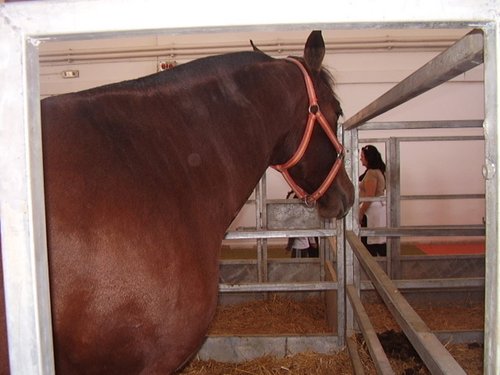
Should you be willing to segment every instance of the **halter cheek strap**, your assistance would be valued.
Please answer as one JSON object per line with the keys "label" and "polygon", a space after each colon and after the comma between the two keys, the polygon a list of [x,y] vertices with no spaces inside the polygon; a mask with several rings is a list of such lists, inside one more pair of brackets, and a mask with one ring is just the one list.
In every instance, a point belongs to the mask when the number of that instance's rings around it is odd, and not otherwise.
{"label": "halter cheek strap", "polygon": [[[286,163],[271,166],[281,173],[299,199],[303,199],[307,204],[312,204],[324,195],[333,182],[339,171],[344,155],[344,149],[338,140],[331,127],[328,121],[320,110],[312,81],[307,71],[304,67],[298,60],[291,58],[285,58],[289,61],[294,63],[300,69],[303,74],[309,99],[308,117],[304,135],[295,153]],[[316,123],[319,123],[333,145],[337,153],[337,158],[325,179],[315,192],[310,195],[295,182],[288,170],[297,164],[302,158],[309,145],[313,130]]]}

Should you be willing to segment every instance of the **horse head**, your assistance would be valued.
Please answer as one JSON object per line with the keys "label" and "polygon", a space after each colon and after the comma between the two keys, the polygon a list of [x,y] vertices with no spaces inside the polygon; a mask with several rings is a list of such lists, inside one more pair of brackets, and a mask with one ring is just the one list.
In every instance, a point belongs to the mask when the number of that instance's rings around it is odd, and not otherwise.
{"label": "horse head", "polygon": [[345,170],[343,163],[344,150],[337,138],[337,121],[342,112],[340,104],[333,90],[333,80],[327,70],[321,67],[325,53],[325,45],[320,31],[312,31],[306,43],[303,57],[299,59],[287,59],[292,62],[302,71],[303,79],[301,90],[307,92],[308,102],[308,109],[303,111],[307,117],[307,121],[302,121],[301,126],[293,129],[284,141],[284,148],[289,155],[291,150],[295,150],[285,163],[272,166],[281,172],[298,197],[310,204],[317,202],[320,216],[327,218],[341,218],[347,213],[354,201],[354,187]]}

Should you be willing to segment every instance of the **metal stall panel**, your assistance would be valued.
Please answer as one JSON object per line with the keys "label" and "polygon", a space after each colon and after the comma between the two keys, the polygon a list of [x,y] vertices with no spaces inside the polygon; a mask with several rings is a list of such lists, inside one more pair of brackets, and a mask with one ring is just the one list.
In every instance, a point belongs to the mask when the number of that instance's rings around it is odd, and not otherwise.
{"label": "metal stall panel", "polygon": [[485,164],[483,170],[483,174],[486,180],[486,257],[485,262],[486,266],[485,275],[486,279],[485,286],[485,331],[484,374],[497,374],[500,369],[500,310],[498,306],[500,299],[500,259],[498,255],[499,241],[498,223],[499,207],[498,195],[499,183],[499,136],[498,127],[500,123],[500,98],[498,94],[498,87],[500,87],[500,60],[499,56],[500,46],[500,35],[499,8],[497,4],[496,13],[496,21],[484,29],[485,39],[485,119],[484,123],[485,143]]}
{"label": "metal stall panel", "polygon": [[[483,33],[478,31],[474,30],[445,51],[346,121],[344,125],[347,130],[354,130],[365,122],[430,89],[483,62]],[[494,207],[495,214],[490,212],[493,222],[487,225],[491,235],[487,240],[487,252],[497,254],[498,237],[496,221],[498,213],[497,198],[498,181],[496,174],[498,143],[496,128],[498,121],[498,95],[497,91],[498,75],[497,71],[498,67],[498,19],[495,23],[483,24],[484,31],[490,38],[490,43],[484,54],[490,56],[485,73],[486,77],[486,96],[490,96],[485,104],[486,108],[491,107],[486,113],[485,130],[488,139],[488,124],[494,127],[492,131],[494,136],[490,138],[490,147],[486,147],[487,158],[484,171],[486,179],[493,180],[487,188],[487,205]],[[498,291],[499,278],[498,273],[498,257],[490,254],[490,268],[492,285],[486,292],[486,335],[485,360],[487,372],[498,368]],[[352,178],[356,178],[357,174],[352,173]],[[498,17],[498,7],[494,16]],[[494,326],[495,330],[488,331]],[[358,150],[353,150],[356,155]],[[493,360],[493,364],[487,363]]]}
{"label": "metal stall panel", "polygon": [[[31,90],[38,91],[38,66],[36,42],[22,37],[16,31],[6,26],[5,19],[0,19],[0,43],[1,47],[0,78],[2,85],[2,95],[0,99],[0,142],[1,156],[0,160],[1,182],[1,232],[4,282],[10,358],[17,359],[11,362],[11,372],[24,374],[53,373],[54,369],[52,350],[52,334],[46,246],[41,143],[41,135],[39,123],[39,100],[37,95],[30,95]],[[24,70],[18,69],[22,60]]]}

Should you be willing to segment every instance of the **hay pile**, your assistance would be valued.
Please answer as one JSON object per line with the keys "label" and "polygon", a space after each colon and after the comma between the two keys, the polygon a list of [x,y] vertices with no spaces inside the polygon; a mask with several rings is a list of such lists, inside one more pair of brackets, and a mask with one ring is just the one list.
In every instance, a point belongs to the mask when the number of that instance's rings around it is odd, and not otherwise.
{"label": "hay pile", "polygon": [[303,353],[283,358],[279,358],[267,356],[239,364],[223,363],[212,361],[202,361],[194,360],[179,374],[202,375],[243,375],[247,374],[258,375],[275,375],[292,374],[311,375],[352,374],[353,372],[347,349],[335,354],[331,355],[315,353]]}
{"label": "hay pile", "polygon": [[234,305],[219,306],[215,317],[208,334],[228,334],[232,335],[251,334],[305,334],[330,333],[331,331],[326,320],[325,306],[324,301],[318,298],[311,298],[300,301],[294,301],[290,299],[273,295],[268,300],[252,301]]}
{"label": "hay pile", "polygon": [[[303,353],[283,358],[269,357],[263,357],[243,363],[222,363],[214,361],[205,361],[193,360],[179,375],[273,375],[327,375],[335,374],[342,375],[353,374],[349,353],[345,349],[337,353],[333,354]],[[468,375],[483,375],[483,348],[475,346],[464,345],[451,345],[448,349]],[[391,365],[396,374],[430,375],[429,371],[416,359],[405,360],[390,358]],[[360,355],[364,370],[366,375],[375,375],[376,371],[367,350],[360,346]]]}
{"label": "hay pile", "polygon": [[[326,319],[324,301],[318,298],[296,301],[274,295],[270,299],[263,301],[254,301],[236,305],[219,306],[209,334],[227,334],[234,335],[241,334],[313,334],[330,332]],[[203,375],[240,375],[244,374],[263,375],[287,374],[294,375],[353,374],[349,353],[346,349],[333,354],[303,353],[283,358],[265,357],[242,363],[221,363],[214,361],[204,361],[194,360],[178,374]],[[477,329],[483,329],[484,306],[478,305],[469,306],[427,306],[414,308],[432,330]],[[483,374],[483,345],[462,344],[460,345],[447,345],[447,348],[467,373],[474,375]],[[392,330],[399,335],[400,329],[385,306],[381,304],[366,304],[365,307],[377,332],[381,333]],[[396,374],[430,374],[418,358],[401,358],[397,355],[388,357]],[[377,374],[361,336],[356,338],[363,366],[367,375]]]}

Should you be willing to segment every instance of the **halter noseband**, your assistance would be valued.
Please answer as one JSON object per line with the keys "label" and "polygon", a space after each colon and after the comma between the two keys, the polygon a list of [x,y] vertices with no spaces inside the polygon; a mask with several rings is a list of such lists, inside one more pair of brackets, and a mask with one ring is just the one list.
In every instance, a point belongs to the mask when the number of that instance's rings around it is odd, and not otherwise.
{"label": "halter noseband", "polygon": [[[344,149],[333,132],[328,121],[320,110],[312,81],[307,71],[304,67],[298,60],[291,58],[285,58],[299,67],[303,74],[308,95],[309,100],[308,117],[306,128],[302,139],[295,153],[286,163],[271,166],[282,174],[284,178],[295,193],[299,199],[303,199],[305,203],[312,204],[322,197],[326,191],[330,187],[339,171],[344,155]],[[337,158],[330,171],[323,182],[313,194],[309,195],[297,184],[289,173],[288,170],[297,164],[302,158],[309,145],[312,133],[317,121],[320,125],[337,151]]]}

